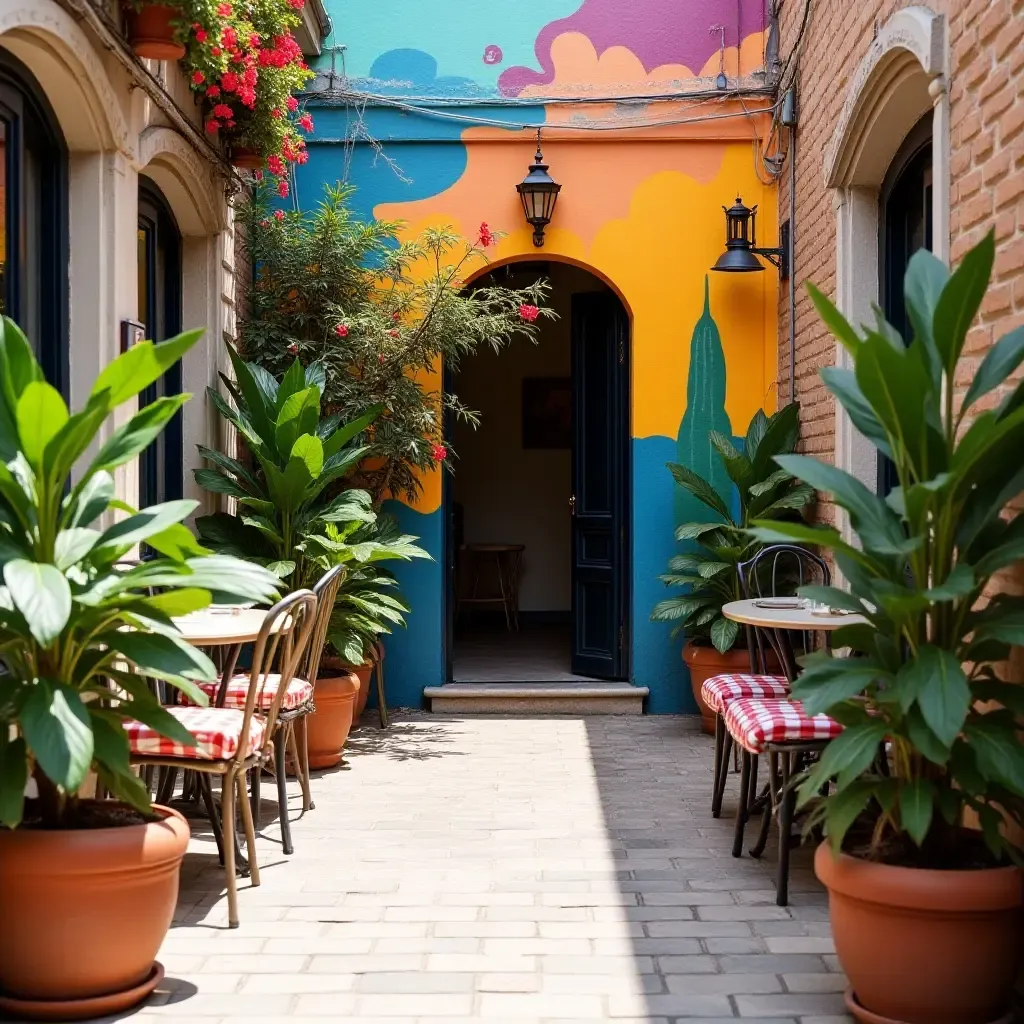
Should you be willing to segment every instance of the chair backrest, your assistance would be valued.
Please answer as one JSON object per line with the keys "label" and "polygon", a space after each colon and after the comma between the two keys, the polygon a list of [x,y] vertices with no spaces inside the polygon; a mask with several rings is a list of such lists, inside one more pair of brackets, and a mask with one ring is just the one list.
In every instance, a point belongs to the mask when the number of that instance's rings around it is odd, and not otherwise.
{"label": "chair backrest", "polygon": [[312,588],[317,598],[317,614],[311,637],[302,666],[301,676],[314,685],[316,681],[338,590],[344,579],[346,571],[344,567],[340,565],[329,569]]}
{"label": "chair backrest", "polygon": [[[764,547],[750,559],[737,566],[740,587],[745,599],[752,599],[794,595],[800,586],[817,583],[827,586],[831,585],[831,575],[827,563],[815,553],[801,546],[782,543]],[[756,627],[746,627],[752,672],[763,673],[770,671],[767,659],[769,650],[775,652],[788,679],[795,678],[797,670],[791,646],[778,644],[774,631]],[[813,646],[813,631],[797,633],[803,651],[810,651]]]}
{"label": "chair backrest", "polygon": [[[279,675],[273,699],[265,714],[266,740],[272,736],[283,698],[303,658],[312,633],[317,611],[317,599],[312,590],[304,589],[289,594],[267,611],[255,642],[242,726],[242,736],[247,736],[252,717],[256,710],[258,696],[268,685],[268,677],[276,671]],[[239,760],[244,759],[246,743],[239,747]]]}

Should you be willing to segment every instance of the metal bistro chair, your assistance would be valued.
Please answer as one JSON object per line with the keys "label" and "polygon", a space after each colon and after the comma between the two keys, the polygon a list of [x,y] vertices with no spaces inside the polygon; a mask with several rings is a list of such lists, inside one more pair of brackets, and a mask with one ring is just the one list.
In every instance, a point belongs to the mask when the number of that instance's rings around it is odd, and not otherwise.
{"label": "metal bistro chair", "polygon": [[[789,856],[796,795],[791,779],[842,730],[839,724],[825,715],[806,716],[799,700],[757,696],[736,698],[725,705],[723,718],[727,759],[734,743],[740,748],[742,761],[739,797],[732,854],[738,858],[742,852],[745,821],[760,808],[764,811],[758,838],[749,852],[759,858],[766,847],[772,818],[779,816],[779,854],[777,884],[777,904],[787,905]],[[767,547],[738,568],[741,588],[746,598],[772,597],[791,594],[801,586],[818,582],[828,587],[832,578],[827,564],[817,554],[796,545],[780,544]],[[793,630],[746,628],[751,655],[763,665],[768,651],[774,652],[791,684],[799,672],[797,657],[814,649],[814,630],[796,631],[797,644],[793,646]],[[757,796],[759,756],[768,755],[769,781],[763,793]]]}
{"label": "metal bistro chair", "polygon": [[[195,746],[182,745],[163,736],[144,723],[125,720],[132,762],[143,767],[180,768],[195,772],[225,870],[230,928],[238,927],[236,861],[253,886],[261,884],[255,848],[255,827],[244,780],[247,770],[257,773],[270,755],[271,741],[288,684],[309,640],[316,611],[316,598],[312,591],[302,589],[284,598],[267,612],[256,641],[244,706],[240,708],[171,705],[166,710],[194,735]],[[257,706],[279,652],[280,671],[264,718],[256,714]],[[237,800],[245,831],[248,861],[238,852],[235,825]],[[211,784],[213,774],[221,777],[221,807],[218,815]]]}

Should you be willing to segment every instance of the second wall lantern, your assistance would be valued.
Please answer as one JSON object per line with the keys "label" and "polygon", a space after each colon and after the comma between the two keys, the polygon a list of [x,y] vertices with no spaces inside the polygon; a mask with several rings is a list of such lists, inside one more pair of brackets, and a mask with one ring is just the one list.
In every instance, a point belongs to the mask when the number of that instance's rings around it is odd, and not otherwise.
{"label": "second wall lantern", "polygon": [[548,173],[548,165],[545,164],[541,148],[541,131],[537,130],[537,148],[533,163],[529,168],[528,174],[517,187],[523,206],[526,219],[533,228],[533,242],[536,247],[542,247],[544,243],[544,229],[550,223],[561,185],[555,182]]}

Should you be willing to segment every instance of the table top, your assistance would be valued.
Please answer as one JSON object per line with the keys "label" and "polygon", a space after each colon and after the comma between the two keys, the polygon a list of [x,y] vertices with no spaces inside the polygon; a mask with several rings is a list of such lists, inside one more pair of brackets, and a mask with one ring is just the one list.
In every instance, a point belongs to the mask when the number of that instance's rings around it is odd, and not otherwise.
{"label": "table top", "polygon": [[[175,625],[180,631],[184,640],[196,646],[210,646],[231,645],[256,641],[266,615],[266,610],[255,608],[227,608],[215,611],[209,608],[173,619]],[[279,617],[274,632],[278,631],[283,623],[287,621],[287,617]]]}
{"label": "table top", "polygon": [[866,623],[868,619],[854,613],[828,614],[814,614],[808,607],[792,608],[768,608],[759,606],[754,599],[730,602],[723,606],[722,613],[725,617],[739,623],[767,628],[815,631],[832,631],[849,625]]}

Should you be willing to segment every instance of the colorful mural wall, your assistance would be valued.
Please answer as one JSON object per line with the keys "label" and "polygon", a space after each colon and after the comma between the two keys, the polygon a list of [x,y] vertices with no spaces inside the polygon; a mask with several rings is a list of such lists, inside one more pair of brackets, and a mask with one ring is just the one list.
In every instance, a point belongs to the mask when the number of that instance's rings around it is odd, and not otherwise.
{"label": "colorful mural wall", "polygon": [[[715,427],[742,435],[756,409],[774,406],[777,274],[711,275],[706,295],[706,272],[724,248],[724,206],[741,194],[747,205],[759,204],[759,238],[777,238],[774,193],[757,175],[754,141],[767,131],[766,99],[716,95],[715,79],[724,69],[730,88],[758,86],[767,35],[762,0],[538,0],[511,7],[470,0],[336,0],[328,3],[334,28],[319,66],[320,104],[308,163],[297,169],[296,202],[315,205],[324,183],[344,179],[357,186],[355,202],[363,214],[403,220],[412,235],[431,225],[450,225],[472,238],[482,221],[507,234],[492,253],[495,260],[562,259],[590,269],[618,293],[630,314],[632,367],[632,680],[651,689],[650,712],[694,710],[677,641],[668,640],[669,626],[649,622],[650,610],[666,593],[657,578],[675,547],[676,498],[665,463],[700,450],[707,404]],[[441,481],[435,474],[415,506],[396,508],[406,530],[420,536],[437,561],[410,566],[401,575],[413,609],[408,630],[388,643],[388,689],[395,704],[420,706],[423,687],[443,682],[443,595]],[[532,157],[537,126],[543,129],[544,155],[562,189],[543,251],[535,250],[515,189]],[[710,311],[720,335],[720,347],[691,367],[691,335]]]}

